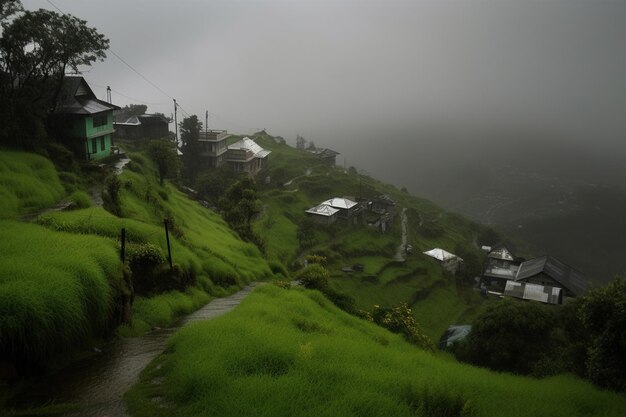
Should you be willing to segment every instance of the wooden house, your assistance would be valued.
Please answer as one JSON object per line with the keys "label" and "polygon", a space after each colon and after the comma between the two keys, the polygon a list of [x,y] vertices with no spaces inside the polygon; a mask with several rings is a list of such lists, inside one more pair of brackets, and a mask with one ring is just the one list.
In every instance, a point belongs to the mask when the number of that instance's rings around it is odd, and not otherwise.
{"label": "wooden house", "polygon": [[77,76],[66,76],[63,81],[54,112],[51,116],[54,120],[55,126],[57,126],[62,140],[79,158],[86,160],[99,160],[112,155],[112,136],[114,132],[113,121],[113,111],[121,108],[97,98],[83,77]]}
{"label": "wooden house", "polygon": [[522,282],[560,288],[563,288],[565,297],[575,297],[584,294],[587,288],[587,281],[581,272],[553,257],[549,256],[544,256],[533,259],[521,263],[514,279],[517,282]]}
{"label": "wooden house", "polygon": [[140,139],[144,138],[149,139],[165,139],[169,138],[169,121],[164,116],[157,114],[142,114],[144,115],[133,116],[127,119],[123,122],[114,122],[113,125],[115,132],[114,137],[122,139]]}
{"label": "wooden house", "polygon": [[326,165],[331,166],[335,166],[336,164],[336,156],[340,154],[340,153],[330,149],[326,148],[320,149],[319,148],[312,151],[321,161],[323,161]]}
{"label": "wooden house", "polygon": [[519,263],[510,249],[507,246],[499,245],[489,249],[490,250],[487,256],[487,265],[483,274],[486,279],[492,288],[504,289],[504,288],[508,280],[514,280],[519,268]]}

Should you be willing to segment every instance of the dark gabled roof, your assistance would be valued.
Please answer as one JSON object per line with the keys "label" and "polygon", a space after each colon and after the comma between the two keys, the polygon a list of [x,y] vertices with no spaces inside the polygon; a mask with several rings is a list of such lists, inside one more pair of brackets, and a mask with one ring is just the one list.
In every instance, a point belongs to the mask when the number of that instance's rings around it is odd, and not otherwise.
{"label": "dark gabled roof", "polygon": [[576,295],[581,295],[586,291],[587,285],[586,279],[581,272],[553,257],[549,256],[544,256],[532,259],[522,263],[520,266],[514,281],[522,281],[532,277],[542,272],[562,285]]}
{"label": "dark gabled roof", "polygon": [[340,153],[330,149],[326,148],[323,149],[319,150],[318,150],[315,152],[318,157],[323,158],[335,157],[335,156],[340,154]]}
{"label": "dark gabled roof", "polygon": [[65,76],[63,80],[62,85],[57,101],[55,113],[62,114],[94,114],[110,110],[120,109],[120,107],[114,105],[98,99],[97,98],[83,77],[75,76]]}

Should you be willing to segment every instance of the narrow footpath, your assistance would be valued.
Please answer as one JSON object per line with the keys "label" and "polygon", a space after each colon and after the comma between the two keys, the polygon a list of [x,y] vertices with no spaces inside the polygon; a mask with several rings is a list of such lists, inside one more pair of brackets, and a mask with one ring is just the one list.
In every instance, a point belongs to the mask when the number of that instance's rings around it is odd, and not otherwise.
{"label": "narrow footpath", "polygon": [[407,237],[408,219],[406,215],[406,208],[403,208],[401,214],[402,236],[401,244],[398,247],[396,253],[394,257],[394,261],[399,262],[405,262],[406,260],[405,256],[406,254]]}
{"label": "narrow footpath", "polygon": [[65,415],[72,416],[113,417],[124,417],[128,416],[123,396],[138,380],[140,372],[155,358],[165,350],[167,340],[176,330],[191,322],[211,319],[222,315],[235,308],[258,284],[252,283],[240,291],[230,296],[213,300],[203,307],[182,319],[170,328],[158,329],[137,338],[116,338],[106,345],[101,352],[40,380],[23,395],[14,400],[12,406],[21,411],[34,407],[56,404],[71,404],[77,407]]}

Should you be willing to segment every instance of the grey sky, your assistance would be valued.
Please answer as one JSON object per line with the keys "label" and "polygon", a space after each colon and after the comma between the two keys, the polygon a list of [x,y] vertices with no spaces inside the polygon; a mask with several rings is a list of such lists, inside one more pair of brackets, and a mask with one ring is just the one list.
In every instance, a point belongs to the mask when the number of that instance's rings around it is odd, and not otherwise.
{"label": "grey sky", "polygon": [[[336,132],[436,120],[446,123],[491,123],[502,120],[549,126],[574,137],[599,143],[620,143],[624,137],[626,98],[626,2],[561,0],[427,1],[368,0],[360,1],[120,1],[52,0],[61,10],[84,19],[111,39],[111,48],[180,103],[184,110],[203,119],[205,109],[210,110],[210,126],[248,133],[260,127],[292,139],[297,132],[329,147]],[[149,110],[172,113],[171,101],[110,54],[105,62],[96,64],[85,76],[102,98],[106,84],[112,86],[114,103],[149,102]],[[53,7],[45,0],[23,0],[28,9]]]}

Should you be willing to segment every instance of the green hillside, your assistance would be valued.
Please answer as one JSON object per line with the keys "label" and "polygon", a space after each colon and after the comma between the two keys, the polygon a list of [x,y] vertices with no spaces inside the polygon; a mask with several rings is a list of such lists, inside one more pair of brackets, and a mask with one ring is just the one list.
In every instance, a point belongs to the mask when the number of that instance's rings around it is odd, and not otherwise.
{"label": "green hillside", "polygon": [[[166,326],[181,314],[190,312],[207,302],[211,297],[225,295],[251,281],[268,278],[273,273],[256,246],[242,241],[217,214],[192,201],[170,184],[160,186],[150,161],[140,154],[131,155],[132,161],[120,176],[121,184],[119,200],[121,211],[119,217],[91,202],[84,191],[82,196],[87,202],[65,211],[44,210],[63,199],[74,200],[67,191],[88,190],[83,182],[62,182],[59,178],[77,178],[77,173],[59,173],[48,159],[35,154],[0,151],[0,244],[0,333],[0,356],[30,366],[81,345],[90,338],[105,335],[127,318],[131,299],[130,282],[137,289],[145,278],[144,274],[131,275],[128,259],[147,250],[160,262],[152,273],[167,291],[148,291],[134,297],[132,320],[118,328],[119,334],[137,334],[156,326]],[[172,256],[175,268],[171,272],[166,261],[166,240],[162,222],[166,217],[170,223]],[[127,266],[119,260],[121,228],[126,228],[127,246]],[[102,175],[81,176],[93,180],[90,189],[104,188],[96,182]],[[19,221],[27,213],[32,220]]]}
{"label": "green hillside", "polygon": [[626,406],[626,399],[621,395],[602,391],[583,381],[569,376],[559,376],[541,380],[498,373],[457,363],[450,359],[425,352],[406,342],[401,337],[338,309],[318,292],[299,289],[284,290],[269,284],[256,289],[236,310],[220,318],[191,325],[181,330],[171,339],[168,350],[150,365],[141,378],[141,382],[125,396],[134,416],[200,416],[204,415],[237,416],[504,416],[512,417],[533,416],[622,416]]}
{"label": "green hillside", "polygon": [[[354,168],[344,171],[342,167],[325,165],[313,154],[282,144],[263,134],[257,134],[256,139],[261,146],[272,151],[269,170],[270,184],[264,185],[263,202],[266,208],[256,223],[256,231],[265,239],[268,256],[277,258],[285,264],[294,266],[310,252],[327,256],[332,283],[335,288],[354,297],[358,308],[369,311],[375,304],[389,306],[405,302],[412,308],[415,316],[430,337],[436,340],[450,324],[470,322],[480,310],[483,300],[465,285],[459,285],[457,278],[441,268],[436,261],[422,254],[423,251],[439,247],[460,255],[471,266],[481,265],[484,255],[477,246],[480,236],[488,232],[486,228],[454,214],[446,212],[426,200],[415,197],[366,175],[360,175]],[[305,218],[305,210],[333,197],[370,198],[381,194],[390,195],[396,202],[396,214],[392,228],[385,233],[363,225],[348,226],[337,223],[329,227],[315,225],[313,233],[315,243],[309,248],[300,247],[297,230]],[[401,211],[406,208],[408,223],[407,243],[413,246],[414,252],[406,257],[406,262],[393,261],[401,241]],[[343,267],[364,264],[364,272],[342,272]]]}

